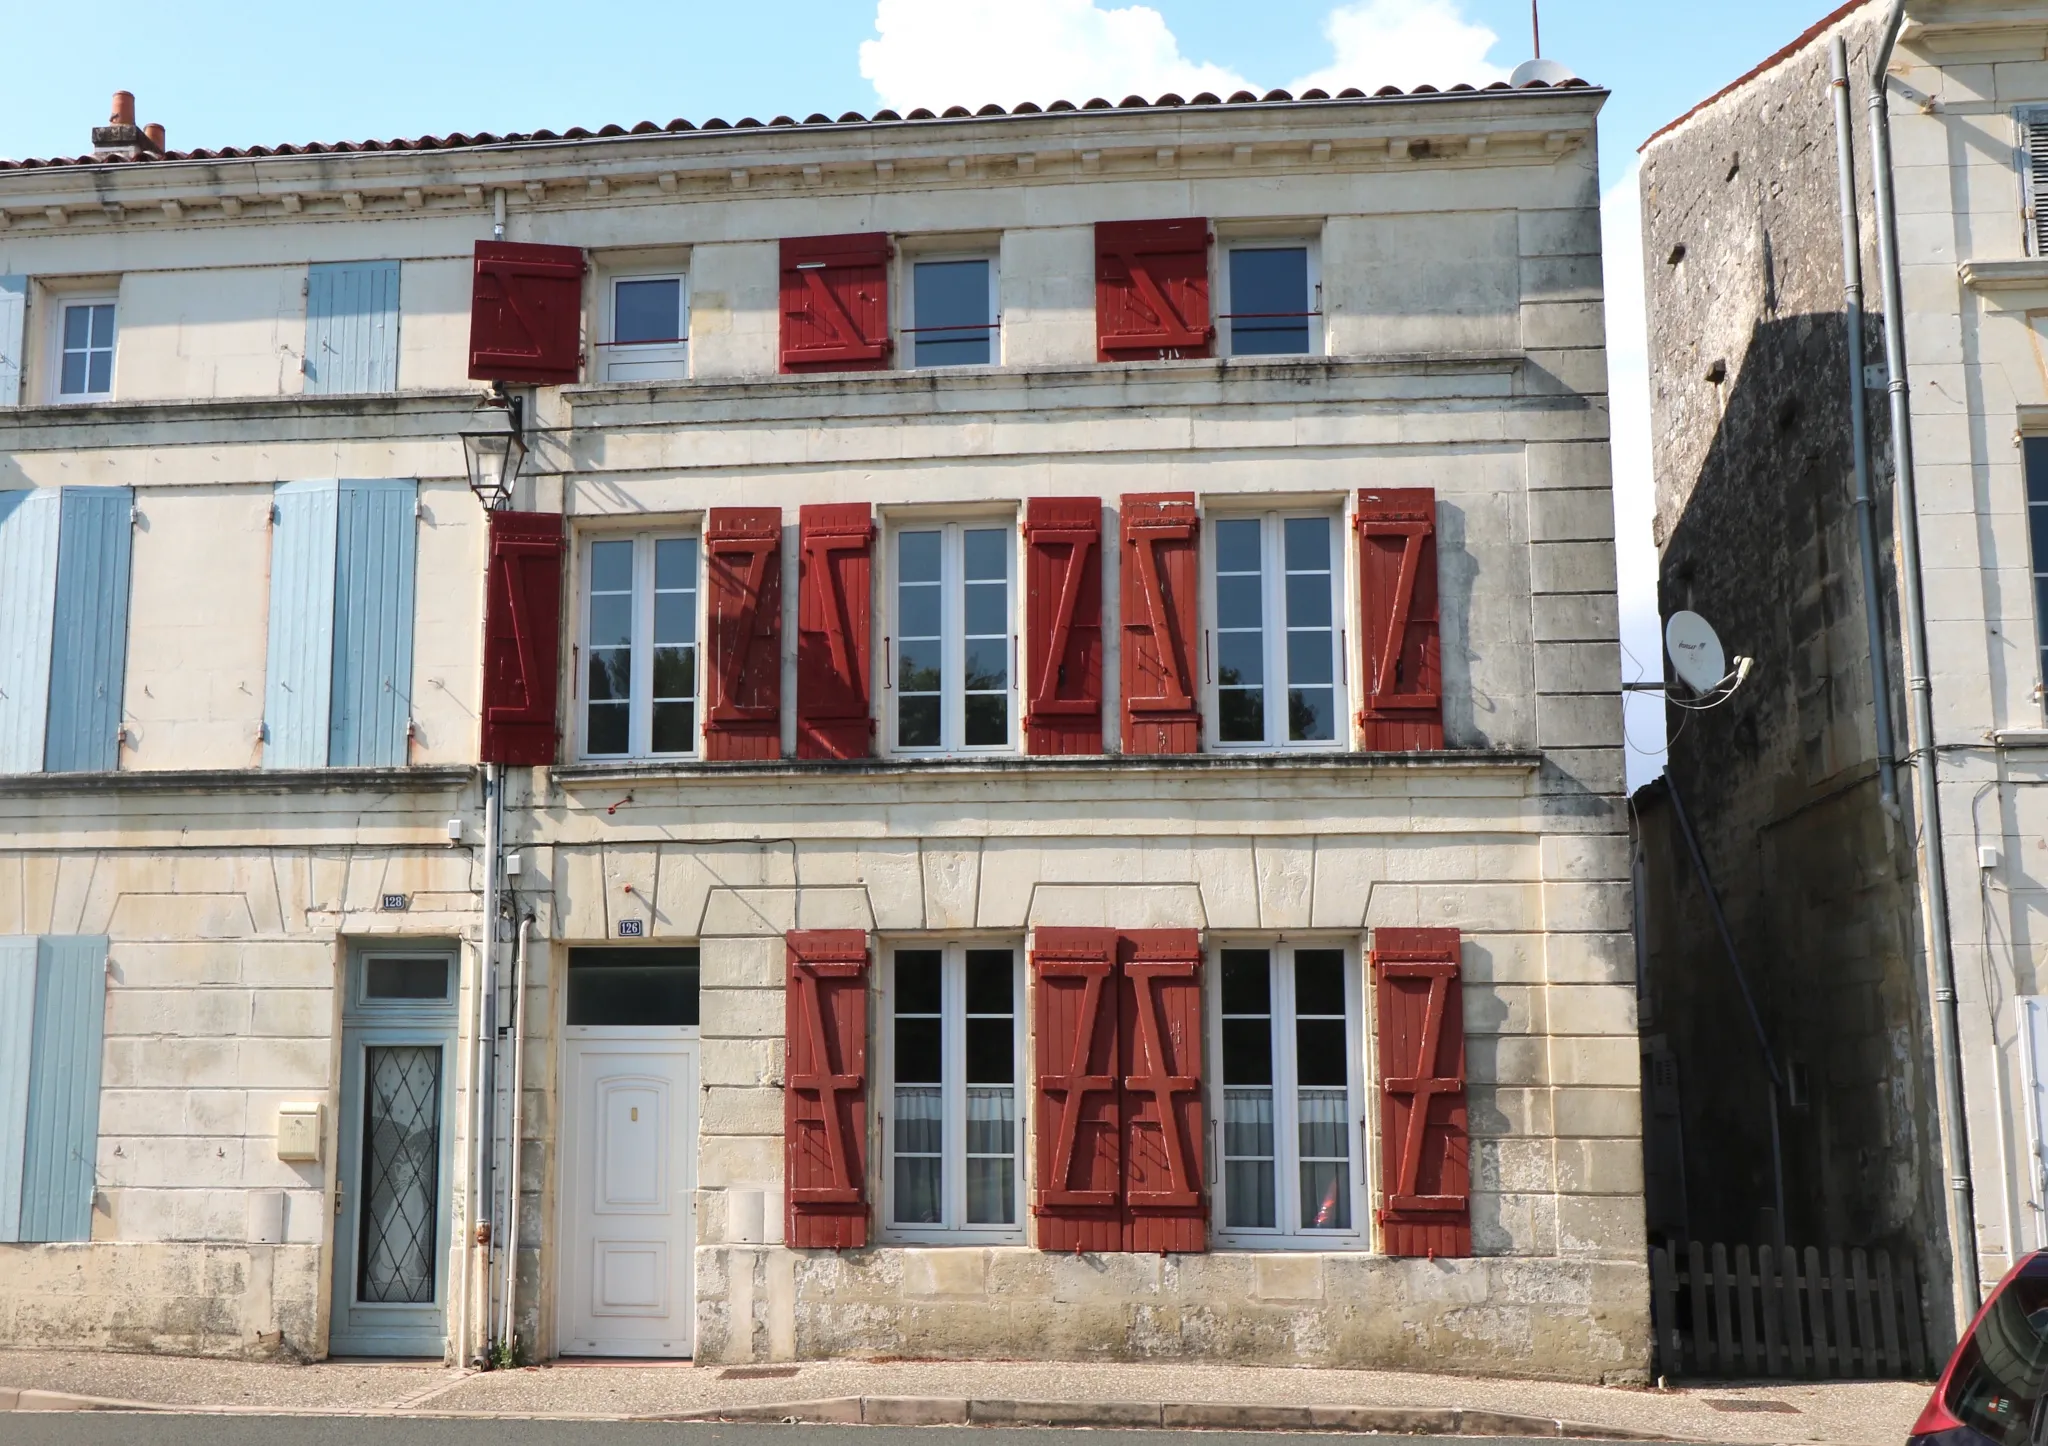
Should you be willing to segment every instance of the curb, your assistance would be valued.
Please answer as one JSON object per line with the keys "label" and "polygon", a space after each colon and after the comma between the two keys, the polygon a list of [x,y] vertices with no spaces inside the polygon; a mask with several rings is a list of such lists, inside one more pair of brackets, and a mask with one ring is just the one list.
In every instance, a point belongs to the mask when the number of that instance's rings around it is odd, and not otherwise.
{"label": "curb", "polygon": [[1406,1436],[1491,1437],[1649,1442],[1673,1442],[1682,1439],[1652,1433],[1494,1411],[1419,1407],[1250,1405],[1226,1403],[1189,1403],[1042,1401],[981,1398],[861,1396],[718,1408],[692,1413],[645,1418],[658,1420],[914,1426],[1140,1427],[1186,1429],[1314,1431]]}
{"label": "curb", "polygon": [[0,1412],[162,1411],[163,1407],[148,1403],[85,1396],[37,1389],[0,1387]]}

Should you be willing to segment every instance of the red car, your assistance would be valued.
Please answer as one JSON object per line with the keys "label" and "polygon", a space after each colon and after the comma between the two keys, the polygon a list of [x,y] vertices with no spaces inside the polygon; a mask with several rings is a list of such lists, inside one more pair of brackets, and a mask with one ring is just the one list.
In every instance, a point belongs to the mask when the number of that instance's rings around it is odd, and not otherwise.
{"label": "red car", "polygon": [[1983,1306],[1948,1365],[1926,1409],[1913,1428],[1909,1446],[2048,1446],[2048,1250],[2033,1252],[2014,1266]]}

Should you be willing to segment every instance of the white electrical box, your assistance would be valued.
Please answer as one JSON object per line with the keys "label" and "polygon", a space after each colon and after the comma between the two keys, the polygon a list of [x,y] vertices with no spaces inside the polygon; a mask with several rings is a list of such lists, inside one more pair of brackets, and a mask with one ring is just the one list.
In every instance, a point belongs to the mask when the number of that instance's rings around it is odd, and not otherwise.
{"label": "white electrical box", "polygon": [[321,1158],[324,1120],[324,1105],[317,1103],[285,1103],[278,1108],[276,1143],[278,1160],[285,1162],[319,1162]]}
{"label": "white electrical box", "polygon": [[247,1196],[247,1241],[253,1244],[283,1244],[285,1239],[286,1199],[283,1191],[256,1191]]}
{"label": "white electrical box", "polygon": [[522,871],[522,863],[521,854],[517,851],[513,851],[504,856],[503,872],[506,878],[515,878],[520,876]]}

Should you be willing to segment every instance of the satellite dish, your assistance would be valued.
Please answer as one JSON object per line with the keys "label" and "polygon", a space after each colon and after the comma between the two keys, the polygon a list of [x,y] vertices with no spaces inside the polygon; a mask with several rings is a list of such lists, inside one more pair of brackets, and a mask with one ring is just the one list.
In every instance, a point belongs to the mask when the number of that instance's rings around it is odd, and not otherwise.
{"label": "satellite dish", "polygon": [[1567,67],[1551,59],[1537,58],[1523,63],[1512,72],[1509,83],[1516,88],[1538,81],[1550,86],[1556,86],[1579,77]]}
{"label": "satellite dish", "polygon": [[1667,651],[1679,678],[1697,694],[1705,695],[1718,687],[1727,679],[1728,668],[1726,653],[1714,629],[1702,616],[1690,611],[1678,611],[1667,622],[1666,637]]}

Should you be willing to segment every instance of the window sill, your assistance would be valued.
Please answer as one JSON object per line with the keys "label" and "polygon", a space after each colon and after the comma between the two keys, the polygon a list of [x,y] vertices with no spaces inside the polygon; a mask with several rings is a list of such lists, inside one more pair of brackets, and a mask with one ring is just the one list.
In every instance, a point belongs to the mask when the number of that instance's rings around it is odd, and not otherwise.
{"label": "window sill", "polygon": [[881,757],[847,760],[585,762],[555,766],[551,778],[565,784],[644,779],[689,779],[882,777],[1163,773],[1277,773],[1434,772],[1511,774],[1536,772],[1543,762],[1541,753],[1522,750],[1446,750],[1440,752],[1033,756]]}
{"label": "window sill", "polygon": [[2015,728],[1995,731],[1992,736],[1995,746],[2001,750],[2016,750],[2048,747],[2048,728]]}
{"label": "window sill", "polygon": [[1964,260],[1958,264],[1959,278],[1967,289],[1981,293],[2018,290],[2048,290],[2048,258],[2029,257],[2009,260]]}
{"label": "window sill", "polygon": [[178,793],[289,794],[311,792],[431,792],[460,788],[470,782],[477,770],[464,764],[419,767],[385,768],[145,770],[19,774],[0,776],[0,798],[99,793],[171,792]]}

